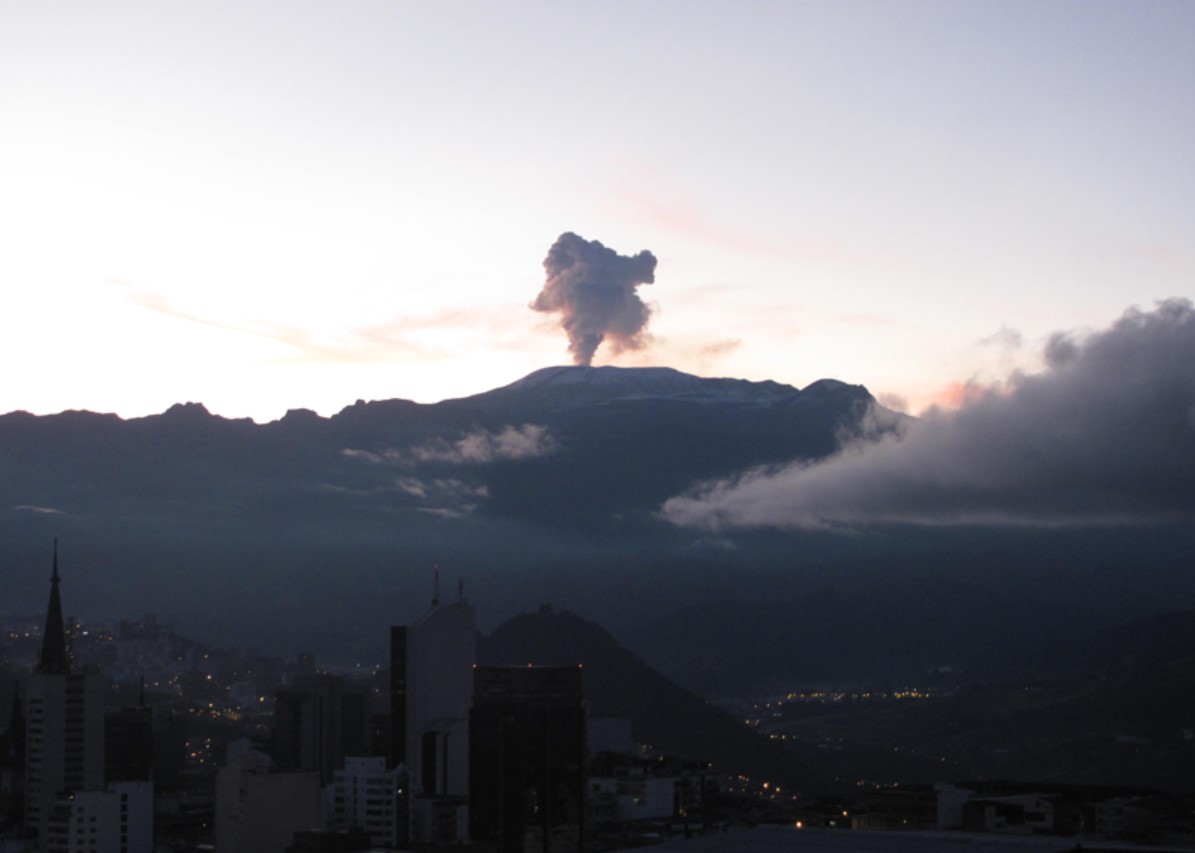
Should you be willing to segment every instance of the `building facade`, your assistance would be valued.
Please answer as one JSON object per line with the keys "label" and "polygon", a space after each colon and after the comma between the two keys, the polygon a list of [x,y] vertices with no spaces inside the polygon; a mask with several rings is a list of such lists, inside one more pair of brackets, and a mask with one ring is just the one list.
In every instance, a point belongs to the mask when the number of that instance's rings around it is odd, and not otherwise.
{"label": "building facade", "polygon": [[370,844],[378,847],[395,848],[406,845],[408,839],[410,800],[407,773],[404,766],[388,768],[384,757],[350,757],[345,760],[343,769],[336,772],[332,788],[329,828],[338,831],[361,830],[368,836]]}
{"label": "building facade", "polygon": [[457,602],[442,604],[434,597],[431,610],[413,625],[391,628],[390,696],[391,700],[390,765],[405,764],[409,775],[412,804],[411,839],[420,843],[449,843],[466,841],[468,829],[469,761],[469,715],[476,650],[475,608],[461,596]]}
{"label": "building facade", "polygon": [[371,725],[368,696],[364,689],[349,685],[342,676],[323,674],[302,675],[289,687],[277,691],[275,695],[275,717],[271,752],[277,769],[285,771],[318,770],[322,786],[330,784],[336,771],[342,767],[346,756],[369,754]]}
{"label": "building facade", "polygon": [[512,668],[476,667],[474,697],[470,718],[470,838],[505,853],[583,851],[586,828],[586,765],[588,761],[581,667],[529,667]]}
{"label": "building facade", "polygon": [[216,783],[215,844],[219,853],[283,853],[291,844],[296,833],[321,826],[321,797],[318,771],[270,772],[267,764],[259,753],[250,752],[232,761],[218,772]]}

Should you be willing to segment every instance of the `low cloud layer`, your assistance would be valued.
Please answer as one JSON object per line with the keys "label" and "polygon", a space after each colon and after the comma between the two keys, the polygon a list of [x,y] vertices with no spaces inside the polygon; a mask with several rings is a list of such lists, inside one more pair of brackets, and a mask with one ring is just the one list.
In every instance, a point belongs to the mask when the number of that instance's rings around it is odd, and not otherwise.
{"label": "low cloud layer", "polygon": [[31,505],[18,505],[11,508],[15,511],[32,512],[30,513],[53,515],[66,515],[63,511],[58,509]]}
{"label": "low cloud layer", "polygon": [[453,440],[437,438],[404,450],[392,449],[379,452],[351,449],[343,451],[345,455],[381,464],[412,466],[424,463],[441,463],[465,465],[529,459],[548,455],[555,451],[556,443],[547,427],[530,423],[517,426],[506,426],[499,432],[477,429]]}
{"label": "low cloud layer", "polygon": [[395,483],[398,490],[419,502],[415,509],[421,512],[447,518],[462,517],[473,513],[481,503],[488,499],[489,494],[487,486],[469,484],[453,478],[438,478],[427,480],[411,477],[401,477]]}
{"label": "low cloud layer", "polygon": [[455,464],[483,464],[497,461],[520,460],[540,457],[552,453],[556,445],[547,427],[534,424],[524,424],[519,427],[508,426],[498,433],[481,430],[474,431],[454,441],[437,439],[407,451],[408,458],[415,462],[443,462]]}
{"label": "low cloud layer", "polygon": [[1036,375],[1016,375],[1003,385],[979,390],[956,412],[932,411],[903,432],[874,442],[850,444],[825,461],[748,472],[736,478],[706,484],[664,503],[663,516],[677,525],[715,529],[740,527],[845,528],[888,522],[931,524],[1107,525],[1195,519],[1195,309],[1189,301],[1175,299],[1160,304],[1153,312],[1129,311],[1109,329],[1087,335],[1056,333],[1045,347],[1047,369]]}
{"label": "low cloud layer", "polygon": [[560,325],[567,334],[574,364],[589,365],[602,342],[608,342],[615,353],[640,348],[644,342],[651,311],[635,291],[639,285],[653,283],[657,258],[646,250],[632,256],[623,256],[599,242],[586,240],[570,231],[560,236],[550,249],[544,263],[546,278],[543,288],[531,306],[535,311],[560,314]]}

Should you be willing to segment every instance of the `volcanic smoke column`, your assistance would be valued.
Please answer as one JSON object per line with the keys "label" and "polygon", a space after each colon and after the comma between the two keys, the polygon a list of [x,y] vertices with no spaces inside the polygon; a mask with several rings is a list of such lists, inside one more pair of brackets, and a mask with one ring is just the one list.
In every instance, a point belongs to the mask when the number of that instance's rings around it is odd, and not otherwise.
{"label": "volcanic smoke column", "polygon": [[544,287],[531,306],[536,312],[560,312],[560,324],[568,334],[570,351],[576,364],[589,366],[598,347],[604,340],[609,340],[615,353],[643,347],[651,310],[636,293],[638,285],[653,283],[657,258],[645,249],[633,257],[623,256],[597,241],[590,241],[567,231],[556,240],[544,261],[546,276]]}

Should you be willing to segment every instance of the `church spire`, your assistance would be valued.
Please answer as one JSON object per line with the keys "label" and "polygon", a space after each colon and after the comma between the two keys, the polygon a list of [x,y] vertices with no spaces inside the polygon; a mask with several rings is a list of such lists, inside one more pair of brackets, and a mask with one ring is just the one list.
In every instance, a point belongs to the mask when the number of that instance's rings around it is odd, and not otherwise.
{"label": "church spire", "polygon": [[71,670],[66,640],[66,635],[59,590],[59,580],[57,538],[54,541],[53,566],[50,595],[43,635],[41,654],[37,670],[39,674],[65,675]]}

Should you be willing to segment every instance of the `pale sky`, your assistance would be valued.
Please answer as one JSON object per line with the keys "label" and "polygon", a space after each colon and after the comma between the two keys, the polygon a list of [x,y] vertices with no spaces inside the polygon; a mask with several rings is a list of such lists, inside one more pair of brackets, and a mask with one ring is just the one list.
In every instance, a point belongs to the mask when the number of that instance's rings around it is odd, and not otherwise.
{"label": "pale sky", "polygon": [[1042,341],[1054,330],[1105,327],[1128,308],[1195,292],[1195,2],[851,2],[643,0],[632,2],[23,2],[0,0],[0,412],[87,409],[137,417],[193,400],[222,415],[268,421],[301,406],[330,415],[359,398],[433,401],[480,392],[569,359],[564,332],[528,307],[544,282],[543,256],[561,233],[569,230],[628,255],[647,249],[659,259],[654,282],[638,291],[654,307],[649,348],[594,363],[666,365],[701,375],[772,379],[801,387],[826,376],[861,385],[916,412],[963,382],[1034,368]]}

